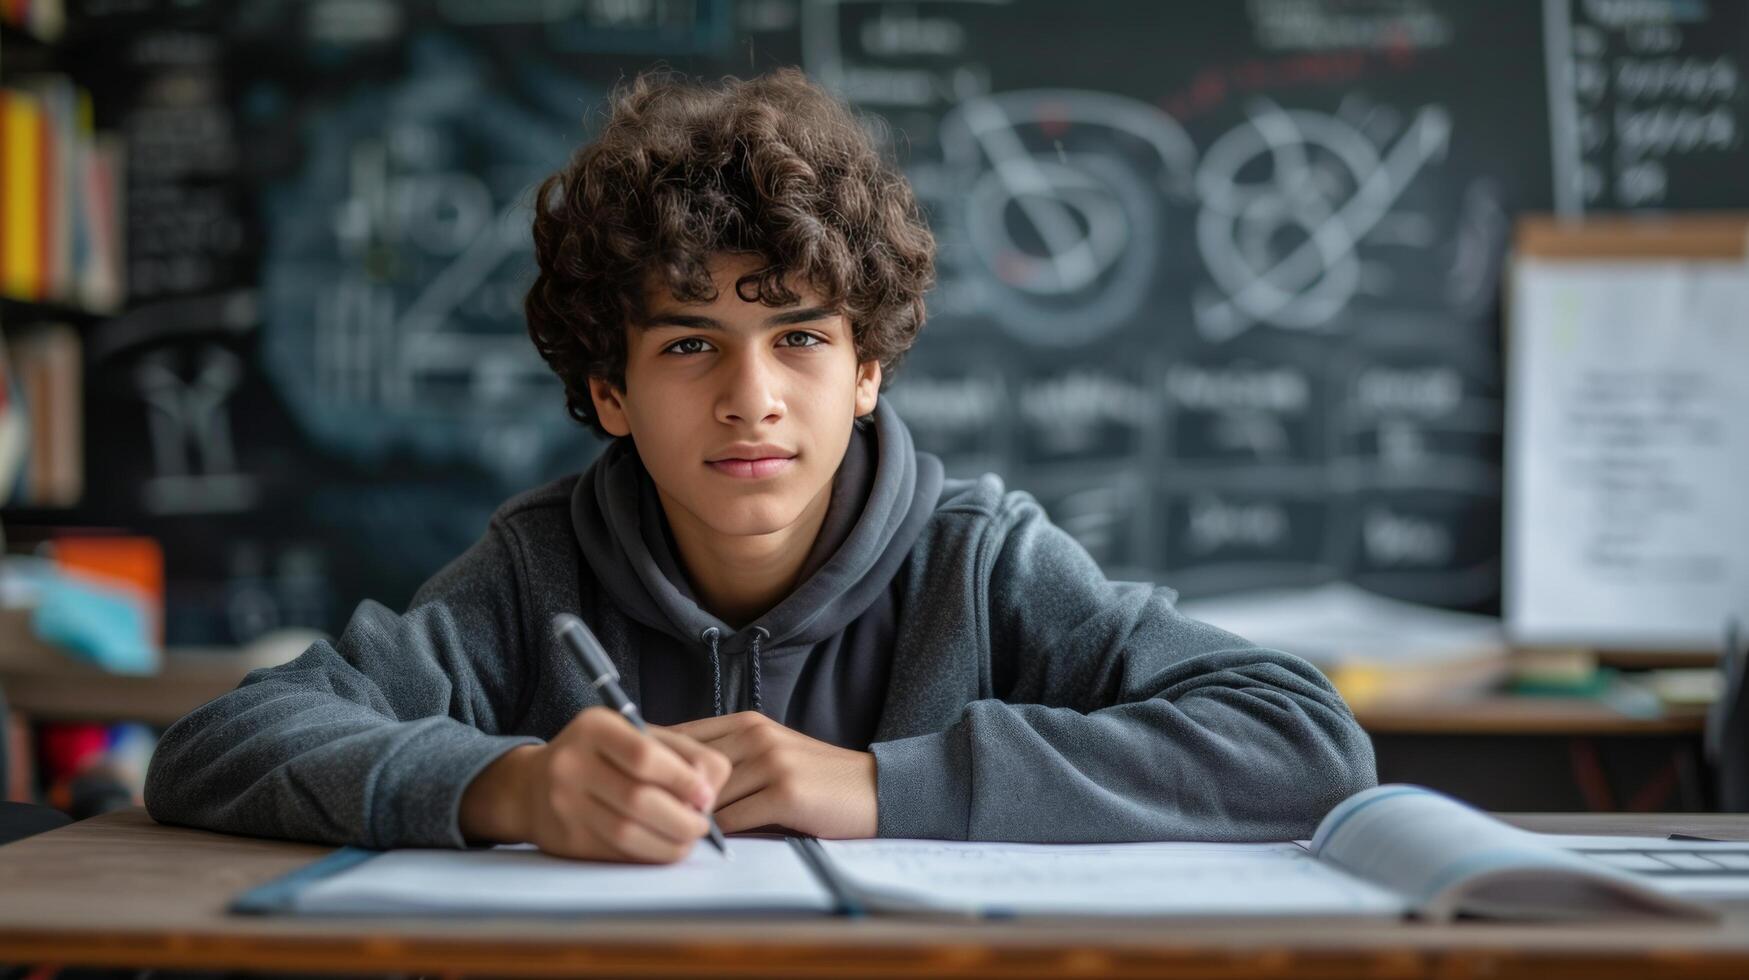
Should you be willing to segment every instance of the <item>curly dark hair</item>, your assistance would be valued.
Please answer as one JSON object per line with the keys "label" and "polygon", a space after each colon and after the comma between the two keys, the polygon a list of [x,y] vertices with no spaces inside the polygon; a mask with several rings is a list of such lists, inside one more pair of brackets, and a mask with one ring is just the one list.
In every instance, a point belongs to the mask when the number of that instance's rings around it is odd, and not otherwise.
{"label": "curly dark hair", "polygon": [[643,322],[647,277],[660,274],[677,300],[710,303],[716,296],[706,262],[716,253],[749,254],[766,264],[736,281],[737,296],[773,307],[800,301],[784,280],[793,275],[811,284],[850,324],[859,361],[880,360],[884,388],[925,320],[924,294],[934,281],[934,241],[907,180],[876,146],[887,144],[883,123],[855,113],[792,67],[747,80],[727,76],[714,86],[689,80],[664,69],[645,72],[615,88],[604,128],[537,189],[533,231],[538,274],[524,301],[529,333],[542,356],[564,383],[569,414],[605,437],[587,387],[590,378],[602,378],[624,391],[628,325]]}

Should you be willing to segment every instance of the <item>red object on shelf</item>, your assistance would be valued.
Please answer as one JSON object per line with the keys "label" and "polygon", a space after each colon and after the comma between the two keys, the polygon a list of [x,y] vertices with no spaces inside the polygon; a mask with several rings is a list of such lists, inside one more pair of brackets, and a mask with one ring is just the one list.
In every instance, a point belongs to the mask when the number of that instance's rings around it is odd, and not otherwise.
{"label": "red object on shelf", "polygon": [[54,783],[76,775],[92,763],[102,758],[109,745],[108,726],[100,723],[84,722],[57,722],[40,724],[38,733],[40,777],[45,783]]}

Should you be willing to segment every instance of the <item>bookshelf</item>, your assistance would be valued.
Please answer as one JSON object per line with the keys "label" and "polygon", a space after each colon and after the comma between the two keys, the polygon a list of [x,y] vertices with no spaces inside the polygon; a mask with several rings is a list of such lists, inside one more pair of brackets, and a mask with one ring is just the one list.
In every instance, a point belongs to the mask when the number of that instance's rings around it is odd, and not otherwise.
{"label": "bookshelf", "polygon": [[[66,12],[62,0],[9,0],[0,6],[0,528],[14,548],[21,529],[91,525],[87,482],[86,377],[90,336],[125,304],[125,156],[120,135],[100,128],[93,94],[96,65],[79,63],[74,46],[65,44]],[[71,726],[95,722],[113,735],[123,728],[110,722],[164,725],[213,695],[236,685],[243,663],[181,650],[163,659],[162,669],[150,677],[115,676],[34,640],[26,608],[0,609],[0,695],[11,716],[0,733],[6,779],[0,781],[0,799],[34,800],[47,785],[37,779],[37,747]]]}
{"label": "bookshelf", "polygon": [[94,101],[60,42],[66,22],[63,4],[49,0],[19,0],[0,7],[0,225],[0,419],[0,498],[8,524],[17,521],[16,507],[68,511],[79,503],[84,491],[84,336],[88,328],[121,309],[125,294],[124,155],[117,135],[97,128]]}
{"label": "bookshelf", "polygon": [[62,302],[34,301],[0,295],[0,324],[46,321],[64,322],[82,326],[93,324],[108,318],[112,314]]}

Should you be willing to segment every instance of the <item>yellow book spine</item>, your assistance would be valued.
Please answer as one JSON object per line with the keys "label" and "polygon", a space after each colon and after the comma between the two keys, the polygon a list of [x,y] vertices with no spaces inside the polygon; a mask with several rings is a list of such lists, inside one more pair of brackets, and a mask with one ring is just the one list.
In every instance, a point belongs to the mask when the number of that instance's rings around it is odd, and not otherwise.
{"label": "yellow book spine", "polygon": [[23,299],[37,299],[42,272],[40,239],[43,216],[41,161],[41,108],[35,95],[17,90],[6,90],[3,117],[0,121],[0,133],[4,139],[0,163],[4,184],[0,191],[5,195],[4,228],[0,228],[5,241],[0,253],[4,257],[4,268],[0,268],[0,293]]}

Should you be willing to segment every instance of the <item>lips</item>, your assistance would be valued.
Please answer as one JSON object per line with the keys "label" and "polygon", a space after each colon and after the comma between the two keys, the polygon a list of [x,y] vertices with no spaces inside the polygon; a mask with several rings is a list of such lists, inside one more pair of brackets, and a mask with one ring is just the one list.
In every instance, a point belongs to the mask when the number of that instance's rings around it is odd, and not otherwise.
{"label": "lips", "polygon": [[712,453],[713,458],[707,458],[707,464],[721,474],[740,479],[764,479],[778,475],[790,467],[797,454],[787,446],[773,442],[754,442],[748,441],[725,446]]}
{"label": "lips", "polygon": [[765,457],[756,459],[726,459],[709,462],[708,465],[718,472],[731,477],[747,479],[762,479],[774,476],[786,470],[794,461],[794,457]]}

